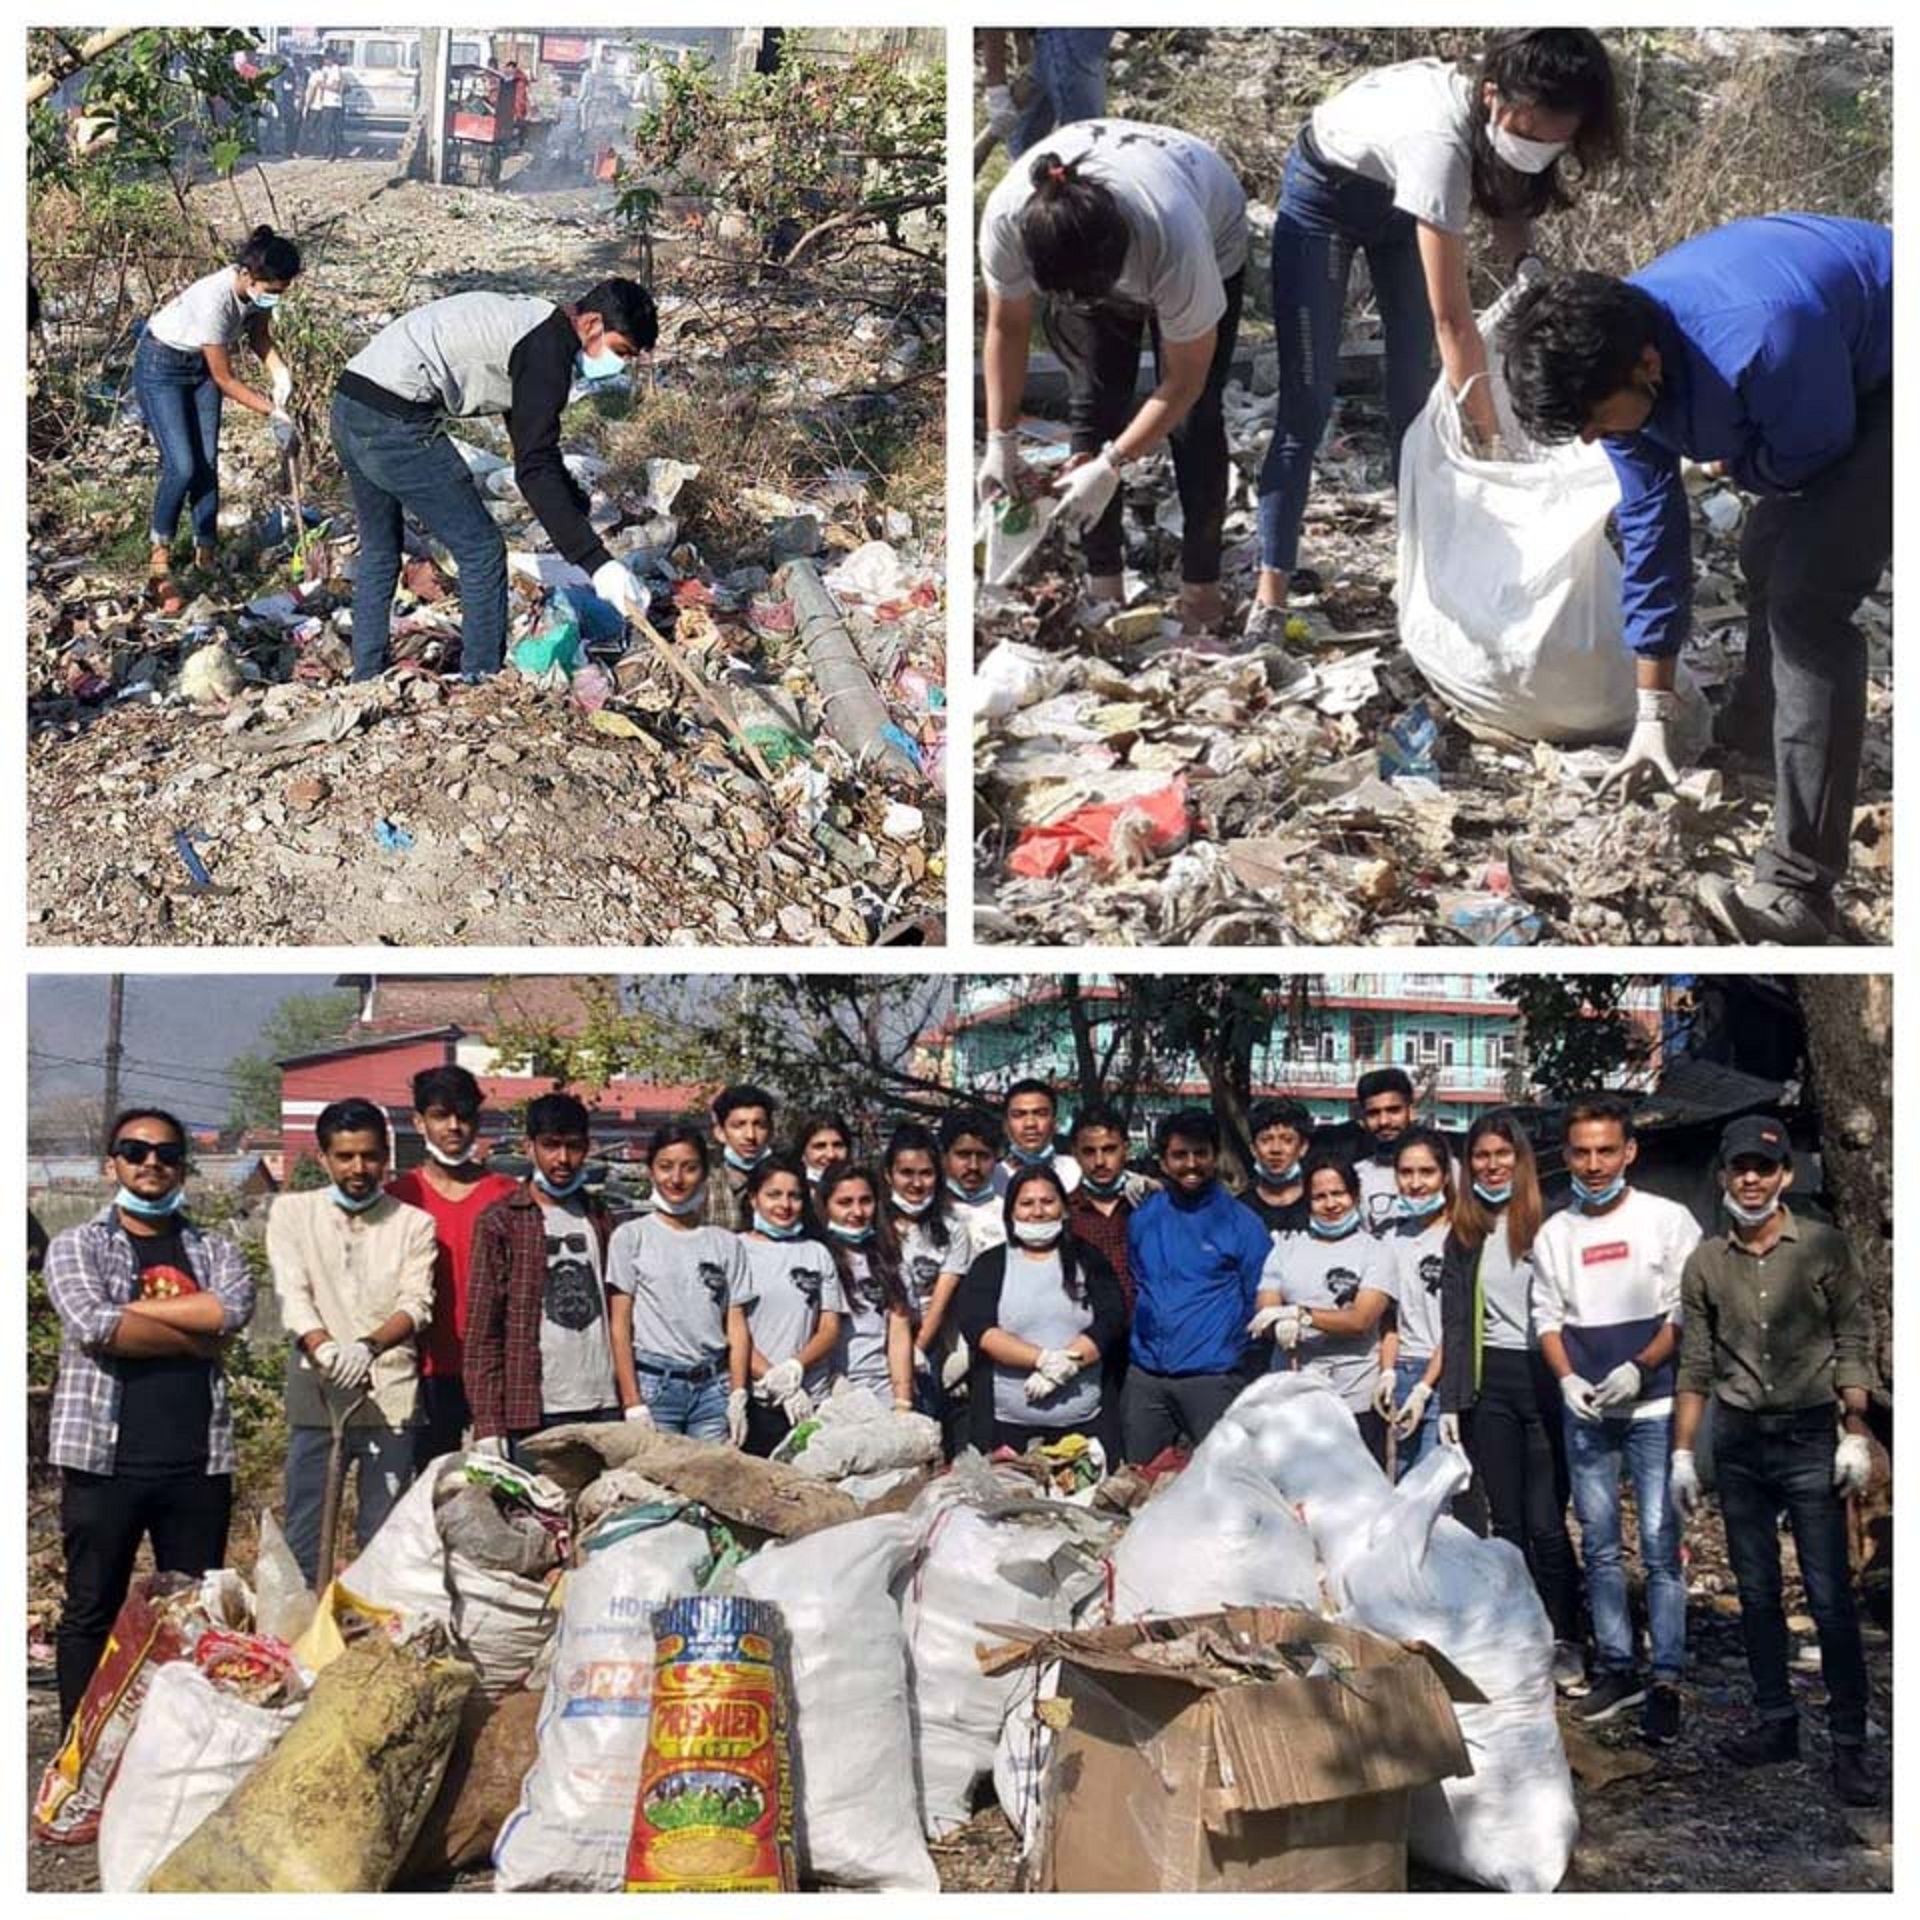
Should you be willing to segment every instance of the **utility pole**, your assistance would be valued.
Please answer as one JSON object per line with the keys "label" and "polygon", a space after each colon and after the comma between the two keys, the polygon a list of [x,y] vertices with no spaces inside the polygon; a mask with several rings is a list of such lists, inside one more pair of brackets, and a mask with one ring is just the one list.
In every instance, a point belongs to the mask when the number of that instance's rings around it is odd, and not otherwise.
{"label": "utility pole", "polygon": [[106,1136],[121,1108],[122,1035],[124,1002],[124,974],[109,975],[109,986],[106,1041],[104,1051],[104,1075],[101,1151],[103,1158],[113,1142]]}

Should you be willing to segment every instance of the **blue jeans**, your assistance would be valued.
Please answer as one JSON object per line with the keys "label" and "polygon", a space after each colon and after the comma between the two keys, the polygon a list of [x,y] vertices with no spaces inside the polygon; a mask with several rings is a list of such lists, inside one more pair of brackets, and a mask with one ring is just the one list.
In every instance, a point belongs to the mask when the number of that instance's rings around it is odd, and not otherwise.
{"label": "blue jeans", "polygon": [[1564,1414],[1573,1505],[1579,1523],[1590,1610],[1600,1667],[1604,1672],[1629,1672],[1635,1667],[1635,1645],[1622,1552],[1619,1482],[1623,1459],[1632,1480],[1638,1514],[1641,1558],[1646,1576],[1654,1680],[1677,1683],[1684,1667],[1686,1594],[1679,1564],[1677,1519],[1668,1494],[1671,1417],[1583,1422]]}
{"label": "blue jeans", "polygon": [[143,331],[136,353],[133,387],[147,427],[160,455],[161,471],[153,508],[150,534],[152,546],[168,545],[174,538],[183,504],[190,504],[194,539],[197,546],[210,547],[216,543],[218,507],[218,447],[223,399],[201,352],[177,350]]}
{"label": "blue jeans", "polygon": [[1424,404],[1431,384],[1434,331],[1413,217],[1394,207],[1391,187],[1318,160],[1303,144],[1296,144],[1286,163],[1272,240],[1272,298],[1278,353],[1277,419],[1258,483],[1262,566],[1291,573],[1297,563],[1300,528],[1311,483],[1313,459],[1333,409],[1345,299],[1355,252],[1365,252],[1383,329],[1389,441],[1396,479],[1401,438]]}
{"label": "blue jeans", "polygon": [[[1440,1411],[1437,1385],[1425,1408],[1420,1425],[1408,1436],[1395,1440],[1396,1479],[1403,1477],[1415,1467],[1429,1446],[1437,1441]],[[1428,1364],[1428,1357],[1397,1359],[1395,1369],[1395,1405],[1403,1404],[1416,1384],[1423,1378]]]}
{"label": "blue jeans", "polygon": [[652,1371],[648,1368],[685,1370],[686,1362],[647,1352],[635,1352],[636,1378],[639,1391],[657,1428],[691,1437],[724,1441],[727,1437],[726,1411],[731,1386],[723,1355],[715,1359],[718,1370],[711,1378],[696,1384],[676,1373]]}
{"label": "blue jeans", "polygon": [[1105,112],[1108,54],[1113,28],[1045,28],[1035,31],[1033,61],[1036,90],[1007,141],[1009,156],[1016,159],[1056,127],[1099,117]]}
{"label": "blue jeans", "polygon": [[[354,1472],[356,1489],[356,1543],[364,1549],[413,1481],[416,1471],[416,1435],[414,1429],[370,1425],[345,1428],[345,1466]],[[327,1427],[294,1427],[290,1433],[285,1475],[285,1536],[308,1584],[313,1582],[318,1564],[321,1516],[331,1435]]]}
{"label": "blue jeans", "polygon": [[334,442],[352,494],[360,539],[352,612],[353,679],[359,682],[377,677],[388,665],[392,601],[402,562],[403,513],[409,512],[448,548],[458,568],[462,617],[461,668],[468,674],[493,674],[502,667],[507,625],[507,550],[467,467],[438,422],[405,420],[382,413],[343,393],[335,393],[331,413]]}

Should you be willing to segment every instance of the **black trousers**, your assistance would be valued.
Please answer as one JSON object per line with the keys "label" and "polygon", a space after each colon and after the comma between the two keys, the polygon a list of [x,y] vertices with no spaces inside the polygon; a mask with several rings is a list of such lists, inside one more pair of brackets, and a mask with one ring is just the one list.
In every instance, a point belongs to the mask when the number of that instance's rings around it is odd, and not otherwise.
{"label": "black trousers", "polygon": [[1199,1445],[1248,1383],[1243,1371],[1170,1376],[1152,1374],[1135,1363],[1128,1371],[1119,1411],[1124,1456],[1130,1464],[1145,1464],[1166,1448],[1183,1444],[1190,1449]]}
{"label": "black trousers", "polygon": [[753,1456],[767,1459],[792,1430],[788,1417],[779,1407],[768,1406],[750,1397],[747,1410],[747,1434],[744,1451]]}
{"label": "black trousers", "polygon": [[460,1375],[422,1375],[419,1381],[419,1403],[422,1420],[416,1431],[416,1471],[424,1471],[433,1461],[460,1449],[464,1432],[471,1423],[471,1412]]}
{"label": "black trousers", "polygon": [[80,1704],[128,1590],[142,1537],[151,1538],[156,1571],[198,1575],[224,1564],[232,1501],[232,1476],[194,1472],[145,1478],[92,1474],[66,1468],[62,1496],[62,1540],[66,1571],[65,1595],[56,1640],[56,1668],[63,1728]]}
{"label": "black trousers", "polygon": [[1484,1348],[1479,1399],[1462,1420],[1462,1438],[1490,1511],[1492,1533],[1522,1550],[1557,1640],[1580,1639],[1578,1566],[1565,1520],[1570,1491],[1565,1454],[1562,1397],[1549,1368],[1537,1353]]}
{"label": "black trousers", "polygon": [[[1042,295],[1039,305],[1043,332],[1066,369],[1069,383],[1068,414],[1073,452],[1094,453],[1121,432],[1137,411],[1135,395],[1143,324],[1150,330],[1157,371],[1163,360],[1161,334],[1146,309],[1127,303],[1073,303]],[[1221,396],[1231,368],[1244,291],[1244,269],[1225,281],[1226,309],[1217,325],[1214,351],[1203,391],[1169,440],[1183,516],[1182,577],[1193,585],[1213,584],[1219,580],[1230,467]],[[1122,505],[1119,493],[1083,539],[1083,553],[1091,574],[1117,574],[1123,569]]]}

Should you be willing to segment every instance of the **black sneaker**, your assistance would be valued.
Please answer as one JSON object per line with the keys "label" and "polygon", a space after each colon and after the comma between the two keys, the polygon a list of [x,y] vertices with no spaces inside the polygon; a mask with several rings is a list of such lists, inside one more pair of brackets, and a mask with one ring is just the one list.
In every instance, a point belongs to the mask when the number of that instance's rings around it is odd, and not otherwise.
{"label": "black sneaker", "polygon": [[1799,1753],[1799,1731],[1797,1717],[1762,1721],[1720,1742],[1718,1751],[1725,1760],[1738,1768],[1749,1768],[1797,1760]]}
{"label": "black sneaker", "polygon": [[1670,1684],[1656,1683],[1648,1690],[1642,1712],[1641,1729],[1642,1738],[1650,1744],[1660,1745],[1670,1743],[1678,1738],[1681,1721],[1681,1707],[1678,1689]]}
{"label": "black sneaker", "polygon": [[1646,1685],[1628,1670],[1603,1671],[1593,1679],[1590,1689],[1572,1708],[1573,1718],[1584,1724],[1596,1724],[1612,1719],[1620,1713],[1643,1703],[1647,1697]]}
{"label": "black sneaker", "polygon": [[1863,1746],[1855,1745],[1837,1745],[1832,1749],[1831,1779],[1834,1792],[1844,1805],[1864,1807],[1878,1805],[1880,1793],[1867,1768]]}

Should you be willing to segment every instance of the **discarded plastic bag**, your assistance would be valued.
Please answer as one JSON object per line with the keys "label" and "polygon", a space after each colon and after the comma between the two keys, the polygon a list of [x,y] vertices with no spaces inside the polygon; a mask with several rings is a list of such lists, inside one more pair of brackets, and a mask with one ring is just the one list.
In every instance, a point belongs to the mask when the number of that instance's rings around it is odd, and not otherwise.
{"label": "discarded plastic bag", "polygon": [[512,649],[512,662],[524,675],[537,676],[556,668],[570,674],[579,663],[579,630],[572,618],[562,616],[539,633],[517,642]]}
{"label": "discarded plastic bag", "polygon": [[304,1709],[271,1753],[154,1873],[149,1886],[157,1892],[378,1892],[391,1882],[436,1794],[474,1676],[468,1664],[436,1650],[437,1635],[400,1647],[375,1634],[358,1642],[320,1675]]}
{"label": "discarded plastic bag", "polygon": [[987,654],[974,677],[978,712],[988,720],[1003,719],[1052,695],[1064,685],[1072,670],[1071,662],[1015,641],[1004,641]]}
{"label": "discarded plastic bag", "polygon": [[626,1508],[609,1515],[582,1543],[579,1563],[562,1582],[558,1630],[537,1724],[537,1753],[511,1815],[500,1830],[492,1853],[500,1891],[619,1891],[624,1883],[625,1863],[650,1714],[653,1648],[650,1608],[666,1599],[695,1592],[711,1558],[705,1532],[676,1518],[679,1506]]}
{"label": "discarded plastic bag", "polygon": [[[1160,788],[1122,802],[1103,802],[1081,807],[1060,820],[1024,830],[1006,861],[1009,872],[1032,878],[1046,878],[1063,871],[1073,858],[1087,855],[1099,860],[1112,860],[1123,843],[1130,856],[1168,853],[1183,845],[1189,832],[1187,783],[1182,774]],[[1123,819],[1128,823],[1126,831],[1115,834]]]}
{"label": "discarded plastic bag", "polygon": [[894,1411],[866,1394],[847,1393],[829,1398],[774,1450],[772,1458],[814,1478],[837,1481],[852,1475],[872,1474],[929,1464],[941,1457],[940,1423],[918,1413]]}
{"label": "discarded plastic bag", "polygon": [[254,1622],[258,1631],[290,1644],[298,1639],[310,1624],[315,1610],[315,1600],[271,1510],[262,1510],[254,1575]]}
{"label": "discarded plastic bag", "polygon": [[162,1666],[154,1674],[106,1798],[99,1822],[98,1849],[101,1890],[108,1893],[144,1891],[153,1872],[217,1810],[273,1749],[301,1713],[300,1703],[271,1707],[256,1706],[221,1688],[188,1660]]}
{"label": "discarded plastic bag", "polygon": [[889,1587],[916,1549],[921,1525],[908,1515],[862,1519],[763,1550],[733,1574],[733,1591],[777,1604],[787,1625],[791,1658],[801,1798],[798,1844],[802,1876],[840,1886],[906,1892],[938,1892],[938,1876],[924,1844],[916,1801],[905,1636]]}

